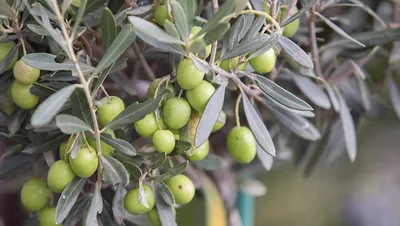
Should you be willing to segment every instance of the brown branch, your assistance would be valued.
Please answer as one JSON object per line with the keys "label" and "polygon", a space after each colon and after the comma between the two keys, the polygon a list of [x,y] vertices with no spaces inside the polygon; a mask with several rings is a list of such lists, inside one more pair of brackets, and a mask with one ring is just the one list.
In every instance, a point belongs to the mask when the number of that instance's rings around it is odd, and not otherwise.
{"label": "brown branch", "polygon": [[146,72],[149,77],[153,80],[157,79],[156,78],[156,76],[150,67],[148,63],[145,58],[141,52],[141,51],[137,43],[134,43],[132,46],[133,49],[135,53],[138,57],[141,62],[141,64],[143,68]]}
{"label": "brown branch", "polygon": [[82,35],[78,38],[82,41],[84,48],[85,48],[87,53],[90,58],[92,58],[93,54],[93,52],[91,46],[88,41],[86,37],[83,35]]}
{"label": "brown branch", "polygon": [[324,78],[321,68],[319,58],[319,52],[318,47],[316,34],[315,29],[315,7],[314,5],[311,9],[311,13],[310,13],[308,26],[309,28],[309,33],[311,41],[311,46],[312,56],[314,64],[315,72],[317,76],[317,77]]}

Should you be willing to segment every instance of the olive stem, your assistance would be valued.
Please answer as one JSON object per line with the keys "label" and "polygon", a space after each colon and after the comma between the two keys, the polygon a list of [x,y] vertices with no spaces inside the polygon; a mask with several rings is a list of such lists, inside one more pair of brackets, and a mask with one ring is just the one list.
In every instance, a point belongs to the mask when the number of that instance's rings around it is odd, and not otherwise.
{"label": "olive stem", "polygon": [[106,96],[109,97],[109,95],[107,91],[106,90],[102,84],[100,87]]}
{"label": "olive stem", "polygon": [[[76,70],[86,97],[89,106],[93,124],[96,143],[96,149],[100,157],[102,155],[101,151],[101,147],[99,127],[97,121],[97,117],[94,109],[94,105],[92,99],[89,87],[89,85],[86,80],[81,69],[77,58],[73,48],[73,42],[72,38],[69,34],[58,6],[57,1],[58,0],[54,0],[50,2],[53,4],[54,12],[56,15],[60,25],[61,30],[65,40],[68,53],[67,53],[71,59]],[[98,175],[98,179],[99,183],[102,183],[102,164],[99,158]]]}
{"label": "olive stem", "polygon": [[239,127],[241,126],[240,123],[239,111],[239,107],[242,96],[242,94],[240,93],[237,98],[235,106],[235,112],[236,126]]}
{"label": "olive stem", "polygon": [[[212,43],[211,55],[210,58],[209,62],[210,64],[214,64],[217,50],[218,42],[219,41],[216,41]],[[218,11],[219,7],[218,0],[213,0],[213,8],[215,14]]]}
{"label": "olive stem", "polygon": [[278,22],[271,16],[268,13],[260,11],[248,9],[249,10],[244,10],[239,13],[238,15],[247,14],[254,14],[264,16],[271,22],[279,33],[280,34],[282,33],[281,28]]}
{"label": "olive stem", "polygon": [[183,93],[183,89],[180,89],[179,96],[178,94],[178,99],[180,99]]}

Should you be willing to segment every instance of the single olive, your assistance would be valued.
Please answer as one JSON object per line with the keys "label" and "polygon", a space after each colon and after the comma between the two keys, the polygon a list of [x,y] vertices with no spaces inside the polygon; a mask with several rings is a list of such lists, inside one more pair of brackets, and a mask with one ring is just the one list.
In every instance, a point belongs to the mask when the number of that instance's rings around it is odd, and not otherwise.
{"label": "single olive", "polygon": [[165,182],[168,187],[171,191],[175,198],[175,202],[180,205],[183,205],[189,203],[193,198],[195,194],[195,188],[193,183],[190,178],[184,175],[180,174],[169,179]]}
{"label": "single olive", "polygon": [[[221,111],[217,121],[214,126],[212,130],[212,132],[215,132],[219,130],[225,125],[226,121],[226,113],[223,111]],[[221,121],[218,121],[219,120]]]}
{"label": "single olive", "polygon": [[91,176],[96,172],[98,165],[98,157],[97,153],[94,148],[90,147],[85,147],[80,149],[75,159],[72,158],[72,156],[69,156],[69,161],[72,169],[76,175],[82,178],[87,178]]}
{"label": "single olive", "polygon": [[[113,151],[116,149],[106,143],[102,141],[101,142],[101,149],[102,155],[107,155],[105,156],[113,157],[113,155],[112,151]],[[96,147],[96,140],[91,137],[87,137],[87,140],[90,146],[92,147]],[[112,138],[116,138],[116,137],[113,131],[109,129],[107,129],[103,132],[109,134]]]}
{"label": "single olive", "polygon": [[194,150],[194,153],[191,155],[186,154],[187,158],[191,161],[198,161],[202,160],[208,155],[210,148],[209,140],[207,139],[204,143]]}
{"label": "single olive", "polygon": [[65,188],[73,179],[76,175],[75,174],[68,163],[62,160],[59,160],[54,163],[50,168],[47,177],[47,182],[49,187],[53,192],[57,193],[61,193]]}
{"label": "single olive", "polygon": [[189,120],[191,113],[191,108],[189,104],[185,99],[181,98],[171,98],[165,103],[163,111],[163,117],[165,124],[169,127],[173,129],[179,129],[186,125],[186,124]]}
{"label": "single olive", "polygon": [[200,84],[204,77],[204,72],[199,71],[194,64],[191,59],[186,58],[181,61],[180,62],[177,68],[176,75],[177,81],[181,88],[187,90],[193,89],[197,87]]}
{"label": "single olive", "polygon": [[14,77],[19,83],[27,85],[32,84],[37,81],[40,75],[40,70],[36,68],[32,67],[27,64],[21,59],[17,61],[13,68]]}
{"label": "single olive", "polygon": [[14,81],[11,86],[11,95],[13,100],[16,105],[23,109],[24,109],[28,110],[33,108],[37,105],[39,101],[39,97],[35,95],[30,92],[30,87],[31,89],[32,85],[27,85],[21,84],[17,81]]}
{"label": "single olive", "polygon": [[175,137],[173,133],[169,130],[159,130],[155,132],[152,138],[153,145],[156,149],[159,152],[168,154],[172,152],[175,147]]}
{"label": "single olive", "polygon": [[[15,43],[11,41],[12,42],[0,42],[0,62],[4,60],[7,56],[11,50],[15,45]],[[16,54],[11,64],[8,66],[6,70],[8,71],[8,70],[12,69],[18,59],[18,54]]]}
{"label": "single olive", "polygon": [[108,96],[110,97],[105,97],[100,100],[97,105],[97,111],[99,120],[101,124],[105,126],[106,125],[113,120],[116,116],[122,112],[125,108],[124,102],[118,97],[114,96]]}
{"label": "single olive", "polygon": [[[202,28],[198,26],[193,26],[191,30],[191,33],[190,38],[192,38],[196,36],[201,30]],[[204,52],[205,55],[202,55],[201,58],[203,59],[207,58],[210,54],[211,53],[211,49],[212,45],[210,44],[205,47]],[[203,34],[201,35],[196,39],[203,39],[205,35],[206,34]]]}
{"label": "single olive", "polygon": [[276,57],[275,52],[272,47],[271,49],[270,49],[264,53],[256,57],[249,60],[250,64],[255,71],[260,74],[263,74],[271,72],[275,66],[276,61]]}
{"label": "single olive", "polygon": [[227,137],[227,144],[228,150],[233,158],[234,159],[238,162],[243,164],[251,162],[254,158],[256,154],[256,141],[253,134],[249,128],[242,126],[240,127],[234,127],[229,133]]}
{"label": "single olive", "polygon": [[[154,112],[148,114],[142,119],[134,123],[134,126],[136,131],[141,137],[146,138],[151,138],[156,131],[159,130],[159,126],[157,123],[156,117]],[[163,124],[165,123],[163,121],[160,117],[160,126],[164,126],[165,127]]]}
{"label": "single olive", "polygon": [[168,5],[166,4],[157,4],[154,11],[154,19],[158,25],[159,24],[162,27],[164,27],[165,20],[171,20],[168,11]]}
{"label": "single olive", "polygon": [[144,196],[148,204],[148,208],[141,204],[138,200],[138,192],[139,192],[138,188],[133,189],[127,192],[127,193],[124,199],[124,208],[131,214],[143,214],[149,212],[154,207],[155,203],[155,201],[154,196],[150,187],[146,185],[143,186],[144,190]]}
{"label": "single olive", "polygon": [[186,92],[186,97],[192,108],[201,113],[204,111],[207,104],[212,95],[214,94],[215,90],[214,86],[210,83],[204,80],[202,81],[201,81],[200,85],[193,89]]}
{"label": "single olive", "polygon": [[52,195],[50,190],[47,186],[45,180],[42,179],[37,177],[33,177],[24,184],[21,191],[21,201],[23,205],[27,210],[32,211],[38,211],[44,207],[48,204],[50,200]]}
{"label": "single olive", "polygon": [[[300,21],[301,20],[297,19],[292,22],[288,24],[284,27],[283,34],[285,36],[289,38],[293,37],[294,35],[298,30],[300,26]],[[283,7],[281,7],[281,14],[280,19],[282,23],[285,19],[287,14],[287,7],[285,6]],[[298,10],[295,6],[291,12],[290,16],[294,15]]]}
{"label": "single olive", "polygon": [[56,209],[53,207],[46,207],[40,211],[38,217],[39,215],[39,226],[57,226],[61,224],[56,224]]}

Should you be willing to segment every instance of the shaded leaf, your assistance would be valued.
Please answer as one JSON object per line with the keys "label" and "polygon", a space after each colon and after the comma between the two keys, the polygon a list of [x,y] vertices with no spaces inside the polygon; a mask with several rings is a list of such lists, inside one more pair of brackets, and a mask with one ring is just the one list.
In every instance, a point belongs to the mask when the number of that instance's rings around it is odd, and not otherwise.
{"label": "shaded leaf", "polygon": [[100,182],[97,182],[94,190],[90,204],[86,214],[85,225],[99,225],[97,219],[97,214],[100,214],[103,210],[103,201],[101,193],[101,187],[99,183]]}
{"label": "shaded leaf", "polygon": [[104,133],[103,132],[100,136],[101,140],[112,147],[128,156],[134,156],[136,155],[136,151],[134,147],[128,142],[124,140],[117,138],[113,138],[110,134]]}
{"label": "shaded leaf", "polygon": [[165,173],[163,175],[157,176],[157,179],[162,180],[167,180],[175,176],[183,173],[187,168],[189,164],[189,162],[187,161],[184,162],[179,164],[172,167],[165,171]]}
{"label": "shaded leaf", "polygon": [[[10,66],[15,58],[18,56],[18,51],[21,44],[19,43],[18,43],[11,49],[7,55],[0,63],[0,74],[2,74],[6,71],[7,71]],[[1,1],[0,4],[1,6]]]}
{"label": "shaded leaf", "polygon": [[159,180],[155,180],[155,186],[157,190],[166,204],[172,206],[175,204],[175,199],[173,194],[171,191],[163,181]]}
{"label": "shaded leaf", "polygon": [[84,185],[86,184],[87,178],[83,178],[75,177],[67,186],[63,191],[59,199],[56,207],[56,211],[55,215],[56,219],[56,223],[59,224],[63,222],[64,220],[68,215],[75,203]]}
{"label": "shaded leaf", "polygon": [[337,95],[339,100],[340,106],[340,117],[342,122],[343,132],[345,137],[347,152],[349,156],[351,161],[354,162],[356,155],[357,151],[356,136],[355,126],[349,109],[344,99],[338,90],[339,89],[335,89]]}
{"label": "shaded leaf", "polygon": [[160,220],[161,224],[164,226],[177,226],[176,219],[176,212],[173,207],[165,203],[163,198],[159,191],[157,189],[155,192],[156,206]]}
{"label": "shaded leaf", "polygon": [[60,114],[56,116],[56,124],[58,128],[60,128],[61,131],[66,134],[72,134],[81,132],[92,131],[91,127],[85,123],[85,122],[78,118],[74,116],[65,114]]}
{"label": "shaded leaf", "polygon": [[12,8],[9,6],[5,0],[0,0],[0,18],[6,19],[10,19],[10,20],[14,21],[16,20],[16,16]]}
{"label": "shaded leaf", "polygon": [[207,45],[213,43],[213,42],[218,40],[229,30],[230,26],[230,24],[228,23],[220,23],[216,25],[215,30],[215,31],[210,32],[206,33],[204,37],[204,41],[206,44]]}
{"label": "shaded leaf", "polygon": [[284,52],[296,62],[302,66],[309,68],[313,68],[314,66],[312,61],[308,54],[301,48],[295,43],[289,39],[281,35],[278,41],[279,44],[282,48]]}
{"label": "shaded leaf", "polygon": [[0,168],[0,179],[12,178],[25,171],[31,168],[34,163],[35,163],[39,156],[40,155],[34,155],[21,154],[13,156],[4,159],[1,161]]}
{"label": "shaded leaf", "polygon": [[196,166],[205,170],[213,171],[216,170],[221,170],[226,168],[230,165],[229,164],[224,158],[214,154],[210,153],[204,158],[205,159],[199,161],[193,162]]}
{"label": "shaded leaf", "polygon": [[258,114],[244,92],[242,92],[243,105],[246,117],[250,127],[258,143],[261,147],[263,150],[267,152],[273,156],[275,156],[276,151],[271,137],[263,121]]}
{"label": "shaded leaf", "polygon": [[90,108],[83,90],[81,89],[76,89],[73,93],[70,98],[71,99],[72,115],[73,115],[79,118],[87,124],[91,126],[93,125],[92,119],[90,111]]}
{"label": "shaded leaf", "polygon": [[117,24],[116,19],[115,19],[113,14],[110,9],[106,7],[103,11],[100,22],[101,34],[101,39],[103,47],[103,51],[106,52],[108,48],[116,38],[117,36]]}
{"label": "shaded leaf", "polygon": [[101,162],[104,168],[103,175],[103,181],[107,183],[111,183],[114,185],[118,183],[124,183],[125,185],[129,184],[129,174],[125,168],[124,165],[114,158],[112,157],[102,155],[100,156]]}
{"label": "shaded leaf", "polygon": [[180,155],[186,152],[192,148],[192,146],[190,142],[180,140],[176,140],[176,143],[174,149],[169,155],[171,156],[175,156]]}
{"label": "shaded leaf", "polygon": [[124,162],[124,165],[127,171],[136,179],[135,182],[139,182],[139,180],[142,176],[142,172],[140,168],[138,166],[131,162]]}
{"label": "shaded leaf", "polygon": [[153,169],[157,169],[159,167],[166,161],[167,157],[165,153],[155,153],[147,160],[148,162],[148,166]]}
{"label": "shaded leaf", "polygon": [[107,3],[107,0],[87,0],[86,8],[85,9],[83,15],[86,15],[92,12],[93,12],[97,9],[103,6],[104,6],[105,3]]}
{"label": "shaded leaf", "polygon": [[245,42],[240,43],[236,48],[230,51],[229,51],[221,57],[220,61],[227,59],[230,59],[238,56],[243,55],[263,47],[266,45],[268,45],[274,41],[274,36],[272,35],[261,34]]}
{"label": "shaded leaf", "polygon": [[198,34],[197,33],[196,37],[200,37],[202,34],[207,33],[213,31],[217,27],[219,23],[228,22],[226,16],[234,12],[235,8],[235,1],[226,1],[219,9],[211,18],[202,28]]}
{"label": "shaded leaf", "polygon": [[322,108],[326,109],[330,109],[331,107],[331,103],[327,95],[318,85],[313,82],[308,78],[301,76],[293,74],[292,75],[294,80],[297,85],[307,98],[311,100],[313,103]]}
{"label": "shaded leaf", "polygon": [[295,20],[299,18],[314,5],[317,0],[308,0],[310,1],[306,1],[306,2],[301,9],[288,19],[284,21],[281,25],[281,27],[283,27],[287,25]]}
{"label": "shaded leaf", "polygon": [[115,192],[112,204],[112,210],[114,218],[117,223],[121,225],[123,222],[124,217],[125,213],[124,202],[124,198],[127,192],[122,184],[118,184],[117,188]]}
{"label": "shaded leaf", "polygon": [[105,69],[116,61],[127,49],[132,44],[136,37],[135,32],[132,26],[128,24],[127,24],[125,25],[124,25],[121,31],[112,42],[111,44],[100,61],[96,68],[96,72],[99,72]]}
{"label": "shaded leaf", "polygon": [[176,38],[180,38],[180,35],[174,23],[173,23],[169,20],[165,20],[164,23],[164,28],[167,33]]}
{"label": "shaded leaf", "polygon": [[161,93],[157,98],[148,100],[142,103],[138,103],[136,102],[132,104],[126,108],[118,115],[107,125],[106,124],[106,128],[110,128],[112,130],[124,125],[131,124],[143,118],[148,114],[155,111],[159,106],[162,99],[166,92]]}
{"label": "shaded leaf", "polygon": [[150,11],[153,7],[151,4],[149,5],[142,6],[135,8],[131,9],[127,12],[125,12],[129,15],[131,15],[135,16],[144,14]]}
{"label": "shaded leaf", "polygon": [[132,96],[137,95],[137,93],[136,91],[130,83],[126,76],[119,72],[115,72],[111,74],[110,73],[110,77],[123,91]]}
{"label": "shaded leaf", "polygon": [[66,87],[55,93],[48,98],[40,104],[33,114],[31,118],[31,124],[34,126],[39,126],[44,125],[48,123],[53,120],[54,117],[64,105],[77,87],[77,85],[71,85]]}
{"label": "shaded leaf", "polygon": [[253,22],[251,25],[251,26],[245,35],[243,39],[245,41],[247,41],[255,37],[261,29],[263,24],[264,24],[266,18],[264,17],[266,16],[258,16]]}
{"label": "shaded leaf", "polygon": [[131,16],[127,18],[129,19],[129,20],[133,25],[137,34],[142,40],[146,41],[146,37],[148,36],[162,43],[180,44],[182,45],[186,44],[184,42],[170,35],[152,23],[139,17]]}
{"label": "shaded leaf", "polygon": [[28,111],[25,110],[20,108],[16,108],[12,114],[8,119],[7,117],[7,123],[8,131],[12,134],[16,133],[21,127],[21,126],[25,119],[28,114]]}
{"label": "shaded leaf", "polygon": [[83,197],[79,199],[78,199],[72,208],[65,220],[62,224],[64,226],[76,226],[77,224],[81,219],[83,215],[84,211],[87,207],[89,203],[90,199],[89,197]]}
{"label": "shaded leaf", "polygon": [[32,31],[37,34],[41,36],[48,36],[51,34],[48,31],[41,26],[36,24],[28,24],[27,27]]}
{"label": "shaded leaf", "polygon": [[57,147],[66,140],[68,139],[68,135],[59,133],[57,133],[46,137],[46,138],[40,141],[35,141],[24,148],[22,152],[28,154],[41,153],[49,151]]}
{"label": "shaded leaf", "polygon": [[222,109],[224,101],[226,87],[222,85],[221,85],[212,96],[208,102],[203,114],[202,115],[196,130],[195,138],[194,143],[194,147],[196,148],[202,145],[208,138],[209,137]]}

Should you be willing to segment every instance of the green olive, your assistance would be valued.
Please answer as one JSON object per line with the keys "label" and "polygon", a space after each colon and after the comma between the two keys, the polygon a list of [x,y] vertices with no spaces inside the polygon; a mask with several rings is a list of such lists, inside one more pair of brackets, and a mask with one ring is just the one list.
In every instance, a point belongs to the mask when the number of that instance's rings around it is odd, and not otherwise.
{"label": "green olive", "polygon": [[49,187],[53,192],[57,193],[61,193],[69,183],[73,180],[76,175],[75,174],[68,163],[62,160],[59,160],[54,163],[50,168],[47,177],[47,182]]}
{"label": "green olive", "polygon": [[131,214],[135,214],[135,215],[139,214],[143,214],[149,212],[154,207],[155,203],[155,201],[154,196],[150,187],[146,185],[143,186],[144,190],[144,196],[148,204],[149,208],[148,208],[141,204],[138,200],[138,188],[128,191],[124,199],[124,208]]}
{"label": "green olive", "polygon": [[[191,33],[190,38],[194,37],[195,36],[200,32],[202,28],[198,26],[193,26],[191,30]],[[203,59],[207,58],[210,54],[211,53],[211,49],[212,45],[210,44],[206,46],[204,51],[205,55],[206,56],[201,56],[202,60]],[[205,34],[202,35],[197,38],[203,39],[201,38],[204,38]]]}
{"label": "green olive", "polygon": [[[11,50],[15,45],[15,43],[11,41],[12,42],[0,42],[0,62],[4,60],[7,56]],[[8,71],[8,70],[12,69],[16,62],[18,58],[18,54],[17,53],[13,60],[11,64],[8,66],[6,70]]]}
{"label": "green olive", "polygon": [[[101,142],[101,151],[102,155],[107,155],[105,156],[113,157],[113,155],[112,151],[113,151],[116,149],[106,143],[102,141]],[[96,140],[91,137],[87,137],[87,140],[90,146],[92,147],[96,147]],[[109,129],[107,129],[103,132],[109,134],[112,138],[116,138],[116,137],[113,131]]]}
{"label": "green olive", "polygon": [[168,11],[168,5],[166,4],[157,4],[154,11],[154,18],[157,24],[158,24],[163,27],[164,27],[165,20],[170,20],[170,17]]}
{"label": "green olive", "polygon": [[212,132],[215,132],[219,130],[225,125],[226,121],[226,113],[223,111],[221,111],[219,117],[217,118],[222,120],[222,122],[217,121],[214,126],[212,130]]}
{"label": "green olive", "polygon": [[37,177],[33,177],[35,178],[32,178],[23,185],[21,192],[21,201],[23,205],[27,210],[32,211],[38,211],[44,207],[48,204],[50,200],[52,195],[50,190],[47,186],[45,180],[42,179]]}
{"label": "green olive", "polygon": [[53,207],[46,207],[40,211],[38,217],[39,215],[39,226],[57,226],[61,224],[56,224],[56,209]]}
{"label": "green olive", "polygon": [[171,191],[175,198],[175,202],[180,205],[183,205],[189,203],[193,198],[195,194],[195,188],[193,183],[190,178],[184,175],[180,174],[169,179],[165,182],[168,187]]}
{"label": "green olive", "polygon": [[76,175],[82,178],[87,178],[91,176],[96,172],[98,165],[98,158],[97,153],[94,148],[90,147],[86,147],[80,149],[75,159],[72,158],[72,156],[69,156],[69,161],[72,169]]}
{"label": "green olive", "polygon": [[24,109],[28,110],[33,108],[37,105],[39,101],[39,97],[35,95],[30,92],[30,87],[31,89],[32,85],[28,85],[20,84],[19,82],[15,81],[14,81],[11,86],[11,94],[12,98],[16,105],[23,109]]}
{"label": "green olive", "polygon": [[[289,38],[293,37],[294,35],[298,30],[300,26],[300,21],[301,20],[297,19],[292,22],[288,24],[284,27],[283,34],[285,36]],[[280,19],[282,23],[285,19],[287,14],[287,7],[281,7],[281,14]],[[294,7],[292,11],[290,16],[294,15],[298,10],[297,7]]]}
{"label": "green olive", "polygon": [[11,86],[8,86],[6,90],[5,90],[3,94],[4,96],[4,102],[0,103],[0,108],[1,112],[3,112],[5,116],[9,117],[14,111],[16,107],[11,95]]}
{"label": "green olive", "polygon": [[98,117],[101,124],[105,126],[106,125],[114,119],[118,114],[122,112],[125,108],[124,102],[118,97],[114,96],[108,96],[110,97],[105,97],[100,100],[98,105],[97,108]]}
{"label": "green olive", "polygon": [[255,71],[260,74],[263,74],[271,72],[275,66],[276,60],[276,56],[274,51],[272,47],[271,49],[270,49],[264,53],[256,57],[249,60],[250,64]]}
{"label": "green olive", "polygon": [[201,81],[200,85],[193,89],[186,92],[186,96],[192,108],[201,113],[204,111],[207,104],[212,95],[214,94],[215,90],[214,86],[210,83],[204,80],[202,81]]}
{"label": "green olive", "polygon": [[177,69],[176,74],[177,81],[181,88],[187,90],[193,89],[195,88],[200,84],[204,77],[204,72],[199,71],[194,64],[191,59],[186,59],[185,59],[181,61],[180,62]]}
{"label": "green olive", "polygon": [[166,125],[170,128],[175,129],[179,129],[186,125],[186,124],[189,120],[191,113],[191,108],[189,104],[185,99],[181,98],[171,98],[165,103],[163,111],[163,118]]}
{"label": "green olive", "polygon": [[156,149],[159,152],[168,154],[172,152],[175,147],[175,137],[173,133],[169,130],[159,130],[155,132],[152,138],[153,145]]}
{"label": "green olive", "polygon": [[[134,126],[136,131],[141,137],[146,138],[151,138],[156,131],[159,130],[159,127],[157,123],[156,117],[154,112],[149,114],[148,114],[142,119],[134,123]],[[166,127],[163,120],[161,118],[159,119],[160,127],[166,128],[164,127]]]}
{"label": "green olive", "polygon": [[152,209],[152,210],[147,213],[147,215],[149,219],[150,223],[151,221],[152,226],[162,226],[158,213],[157,209],[155,208]]}
{"label": "green olive", "polygon": [[233,158],[234,159],[238,162],[243,164],[251,162],[254,158],[256,154],[256,141],[253,134],[249,128],[243,126],[241,127],[234,127],[229,133],[227,137],[227,144],[228,150]]}
{"label": "green olive", "polygon": [[210,148],[209,140],[207,139],[204,143],[194,150],[194,152],[191,156],[187,154],[186,153],[187,158],[191,161],[198,161],[202,160],[208,155]]}
{"label": "green olive", "polygon": [[14,77],[19,83],[27,85],[32,84],[37,81],[40,75],[40,70],[36,68],[32,67],[28,65],[21,59],[17,61],[13,68]]}
{"label": "green olive", "polygon": [[81,3],[81,0],[72,0],[71,4],[79,8]]}

